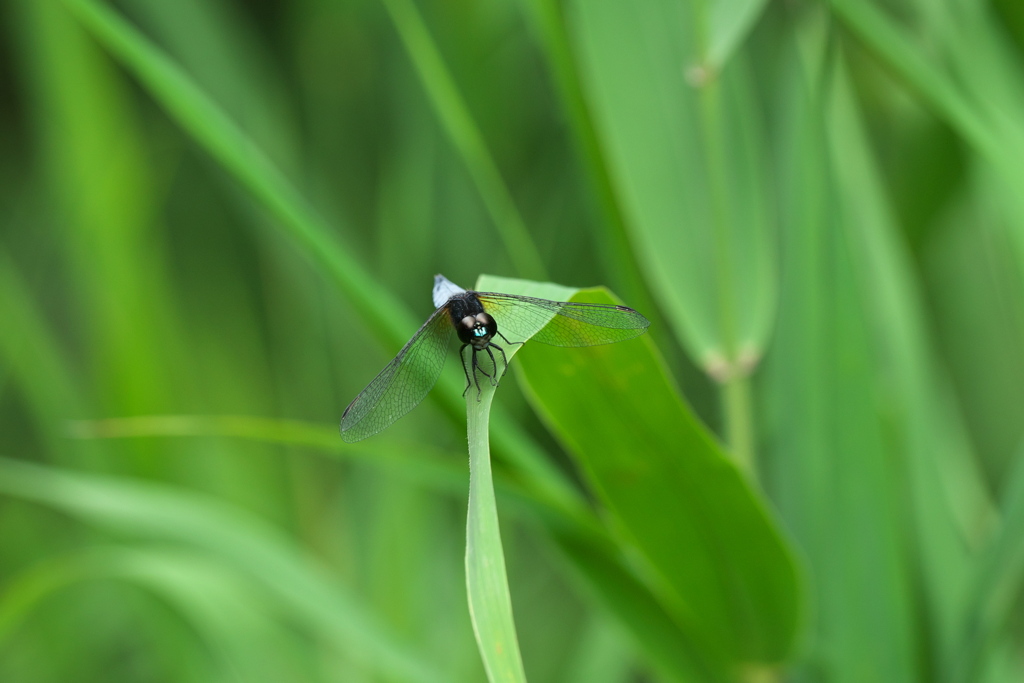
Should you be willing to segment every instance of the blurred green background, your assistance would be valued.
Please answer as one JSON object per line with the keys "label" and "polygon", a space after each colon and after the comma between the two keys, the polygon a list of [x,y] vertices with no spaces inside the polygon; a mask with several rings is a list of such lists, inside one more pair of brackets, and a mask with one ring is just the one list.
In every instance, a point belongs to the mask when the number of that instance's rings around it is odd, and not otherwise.
{"label": "blurred green background", "polygon": [[502,534],[525,671],[532,682],[740,681],[1010,683],[1024,678],[1024,197],[1024,6],[1018,0],[477,0],[3,0],[0,70],[0,681],[484,681],[466,605],[463,559],[468,478],[459,368],[449,359],[444,381],[425,403],[382,435],[350,447],[336,433],[342,410],[428,315],[435,272],[470,288],[481,273],[608,289],[653,320],[648,337],[587,356],[525,348],[498,394],[492,432]]}

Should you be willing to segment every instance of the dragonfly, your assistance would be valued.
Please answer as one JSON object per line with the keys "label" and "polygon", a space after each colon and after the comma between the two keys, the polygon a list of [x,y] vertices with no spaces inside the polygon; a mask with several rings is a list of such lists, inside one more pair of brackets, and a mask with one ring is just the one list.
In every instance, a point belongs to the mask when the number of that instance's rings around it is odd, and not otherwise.
{"label": "dragonfly", "polygon": [[346,408],[340,424],[342,438],[351,444],[377,434],[416,407],[435,384],[443,369],[453,330],[461,343],[459,353],[467,383],[463,396],[475,385],[480,400],[480,375],[496,387],[509,368],[504,346],[522,344],[529,339],[559,347],[584,347],[624,341],[643,334],[650,324],[646,317],[627,306],[554,301],[512,294],[464,290],[441,275],[436,275],[433,291],[434,312],[392,360]]}

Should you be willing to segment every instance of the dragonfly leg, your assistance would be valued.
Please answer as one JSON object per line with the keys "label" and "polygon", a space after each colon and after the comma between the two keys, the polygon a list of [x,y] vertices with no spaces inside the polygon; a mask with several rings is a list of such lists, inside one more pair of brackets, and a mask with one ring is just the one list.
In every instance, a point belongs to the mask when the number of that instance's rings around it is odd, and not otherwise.
{"label": "dragonfly leg", "polygon": [[504,364],[504,368],[502,374],[502,378],[507,373],[508,367],[508,362],[507,357],[502,347],[496,344],[490,343],[489,346],[492,346],[497,349],[502,354]]}
{"label": "dragonfly leg", "polygon": [[[485,348],[492,362],[492,365],[494,369],[494,376],[490,377],[492,386],[498,386],[499,379],[497,375],[497,366],[495,358],[489,347],[496,345],[490,344]],[[502,377],[504,374],[502,372]]]}
{"label": "dragonfly leg", "polygon": [[472,384],[466,362],[463,356],[463,351],[470,344],[466,343],[461,346],[459,351],[461,364],[462,363],[467,382],[466,388],[464,390],[462,395],[464,398]]}
{"label": "dragonfly leg", "polygon": [[521,345],[526,343],[522,341],[518,342],[512,342],[507,339],[500,331],[496,331],[497,333],[506,343],[511,344]]}
{"label": "dragonfly leg", "polygon": [[[487,372],[480,364],[476,364],[476,368],[478,369],[480,373],[493,380],[492,374]],[[474,349],[474,360],[475,360],[478,349]]]}
{"label": "dragonfly leg", "polygon": [[[479,368],[477,360],[477,355],[478,349],[475,347],[472,348],[472,369],[473,379],[478,391],[477,403],[481,401],[482,391],[479,385],[478,376],[476,371],[479,369],[483,372],[482,368]],[[488,373],[484,372],[485,376]]]}

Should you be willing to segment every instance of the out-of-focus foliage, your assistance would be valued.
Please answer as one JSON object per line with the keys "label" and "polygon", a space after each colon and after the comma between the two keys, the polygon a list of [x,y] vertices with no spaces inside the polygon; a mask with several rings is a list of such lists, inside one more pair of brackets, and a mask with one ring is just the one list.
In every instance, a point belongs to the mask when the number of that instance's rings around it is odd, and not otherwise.
{"label": "out-of-focus foliage", "polygon": [[[462,373],[452,359],[429,400],[384,433],[350,447],[336,435],[340,412],[429,314],[431,277],[439,271],[466,287],[484,272],[584,286],[602,284],[653,321],[647,338],[589,350],[526,346],[495,396],[490,435],[505,558],[525,674],[533,682],[731,681],[1009,683],[1024,678],[1024,196],[1024,4],[951,0],[650,0],[521,0],[482,2],[419,0],[3,0],[0,64],[0,680],[27,683],[78,681],[484,681],[467,609],[464,559],[468,481]],[[490,278],[547,297],[577,290]]]}

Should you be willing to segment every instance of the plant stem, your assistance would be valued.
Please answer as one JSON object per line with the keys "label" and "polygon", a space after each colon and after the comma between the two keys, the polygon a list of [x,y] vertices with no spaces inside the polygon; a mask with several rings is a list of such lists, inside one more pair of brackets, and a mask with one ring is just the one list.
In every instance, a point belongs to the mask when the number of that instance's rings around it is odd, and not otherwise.
{"label": "plant stem", "polygon": [[756,474],[756,469],[750,381],[749,374],[734,370],[722,386],[723,412],[727,445],[735,460],[746,473],[752,476]]}
{"label": "plant stem", "polygon": [[509,589],[501,541],[491,469],[488,434],[489,411],[494,394],[494,387],[486,386],[478,401],[474,387],[467,395],[467,409],[470,464],[470,488],[467,527],[466,572],[470,614],[478,646],[490,683],[525,683],[526,679],[515,630]]}

